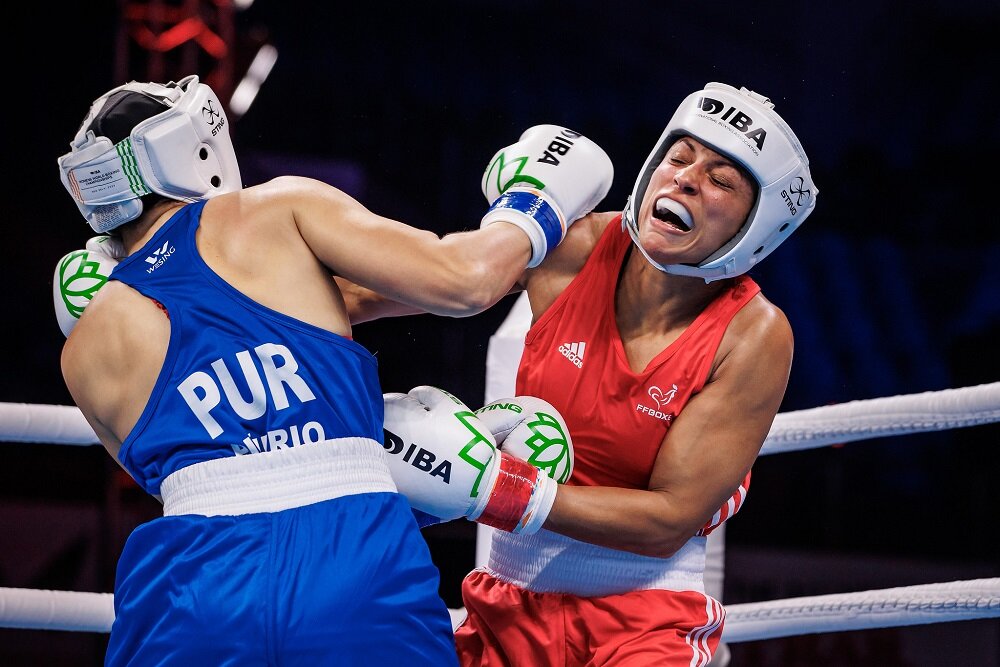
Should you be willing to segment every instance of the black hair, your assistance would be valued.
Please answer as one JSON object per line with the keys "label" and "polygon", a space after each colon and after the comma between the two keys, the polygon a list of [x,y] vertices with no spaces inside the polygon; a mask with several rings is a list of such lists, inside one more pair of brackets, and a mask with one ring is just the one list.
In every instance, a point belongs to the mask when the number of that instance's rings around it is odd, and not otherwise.
{"label": "black hair", "polygon": [[154,98],[136,91],[123,90],[114,93],[107,99],[89,126],[83,129],[93,131],[96,136],[105,136],[114,143],[118,143],[129,136],[133,128],[141,122],[166,110],[168,107]]}

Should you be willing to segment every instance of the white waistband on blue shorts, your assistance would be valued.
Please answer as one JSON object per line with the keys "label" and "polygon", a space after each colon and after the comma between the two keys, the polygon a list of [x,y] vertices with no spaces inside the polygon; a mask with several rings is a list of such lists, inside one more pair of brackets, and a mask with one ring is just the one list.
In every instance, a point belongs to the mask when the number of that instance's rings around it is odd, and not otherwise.
{"label": "white waistband on blue shorts", "polygon": [[530,591],[542,593],[565,593],[588,597],[604,596],[649,589],[704,592],[706,537],[693,537],[670,558],[656,558],[581,542],[543,529],[532,535],[514,534],[493,530],[488,564],[481,569],[500,580]]}
{"label": "white waistband on blue shorts", "polygon": [[254,454],[230,456],[190,465],[174,472],[162,480],[161,489],[165,516],[191,514],[207,516],[234,515],[279,511],[345,496],[374,492],[396,492],[397,488],[390,474],[383,446],[370,438],[350,437],[329,440]]}

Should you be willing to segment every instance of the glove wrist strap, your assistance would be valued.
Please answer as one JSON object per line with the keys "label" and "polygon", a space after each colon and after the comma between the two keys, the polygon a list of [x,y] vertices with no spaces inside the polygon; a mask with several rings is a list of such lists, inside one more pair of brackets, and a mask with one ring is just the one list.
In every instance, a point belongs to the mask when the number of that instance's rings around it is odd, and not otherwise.
{"label": "glove wrist strap", "polygon": [[566,232],[566,223],[560,210],[541,191],[531,188],[511,188],[494,201],[489,210],[482,220],[481,227],[499,221],[506,221],[518,225],[528,235],[532,246],[532,255],[527,268],[533,268],[541,262],[550,250],[555,248],[562,240]]}
{"label": "glove wrist strap", "polygon": [[500,452],[499,471],[496,481],[491,488],[489,500],[482,512],[475,520],[480,523],[509,532],[522,532],[525,524],[532,521],[534,512],[539,500],[536,496],[541,479],[549,480],[536,467],[505,452]]}

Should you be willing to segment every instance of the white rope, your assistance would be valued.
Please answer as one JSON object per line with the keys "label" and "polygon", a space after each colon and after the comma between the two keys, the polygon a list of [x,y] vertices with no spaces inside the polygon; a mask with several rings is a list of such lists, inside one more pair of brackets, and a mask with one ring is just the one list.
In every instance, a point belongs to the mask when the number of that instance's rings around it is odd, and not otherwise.
{"label": "white rope", "polygon": [[[974,426],[1000,421],[1000,382],[969,387],[854,401],[841,404],[781,413],[777,415],[762,448],[761,455],[780,453],[874,438]],[[76,406],[63,406],[0,402],[0,442],[27,442],[84,445],[100,444],[97,437]]]}
{"label": "white rope", "polygon": [[[1000,578],[965,581],[755,603],[728,605],[723,641],[732,643],[793,635],[1000,617]],[[773,454],[873,438],[973,426],[1000,421],[1000,382],[964,388],[864,400],[778,414],[760,453]],[[0,588],[0,627],[101,632],[109,632],[114,618],[112,594]],[[0,402],[0,442],[30,442],[82,445],[99,444],[95,434],[77,407]],[[463,610],[450,610],[455,621]]]}
{"label": "white rope", "polygon": [[109,633],[115,616],[112,594],[11,588],[0,588],[0,627],[26,629],[41,629]]}
{"label": "white rope", "polygon": [[974,426],[1000,421],[1000,382],[969,387],[854,401],[841,404],[777,414],[760,454],[771,454],[881,437]]}
{"label": "white rope", "polygon": [[1000,617],[1000,578],[992,578],[875,590],[853,593],[795,598],[756,603],[726,605],[727,615],[722,637],[723,641],[733,643],[807,634],[914,625]]}
{"label": "white rope", "polygon": [[[726,605],[727,614],[722,640],[731,643],[807,634],[870,629],[1000,617],[1000,578],[961,581],[753,603]],[[114,619],[113,598],[111,594],[7,588],[0,588],[0,627],[28,629],[109,632]],[[464,609],[450,610],[454,626],[464,618]]]}
{"label": "white rope", "polygon": [[99,440],[80,410],[75,406],[44,405],[20,403],[0,403],[0,441],[85,445],[99,444]]}

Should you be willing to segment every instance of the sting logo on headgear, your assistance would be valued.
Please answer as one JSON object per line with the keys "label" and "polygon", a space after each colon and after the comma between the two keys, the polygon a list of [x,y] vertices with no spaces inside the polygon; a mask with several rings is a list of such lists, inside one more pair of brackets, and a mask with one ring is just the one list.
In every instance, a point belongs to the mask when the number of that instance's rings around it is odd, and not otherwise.
{"label": "sting logo on headgear", "polygon": [[193,74],[178,81],[165,84],[131,82],[113,89],[95,100],[70,145],[70,152],[59,158],[60,178],[86,220],[97,233],[104,233],[137,218],[143,211],[142,197],[151,193],[184,202],[191,202],[242,189],[238,163],[227,127],[225,111],[214,92]]}
{"label": "sting logo on headgear", "polygon": [[[781,195],[792,216],[797,215],[798,209],[802,207],[803,203],[808,203],[811,197],[811,190],[805,187],[803,177],[796,177],[790,183],[787,191],[781,190]],[[795,196],[795,202],[793,203],[792,198],[789,193]]]}
{"label": "sting logo on headgear", "polygon": [[222,115],[214,109],[213,102],[210,98],[202,109],[202,113],[209,125],[213,125],[216,119]]}
{"label": "sting logo on headgear", "polygon": [[[731,105],[720,118],[739,131],[756,144],[758,150],[762,150],[766,136],[766,130],[761,127],[754,128],[752,118],[747,114]],[[721,113],[726,106],[720,101],[709,97],[700,97],[697,102],[697,106],[703,111],[710,115]]]}
{"label": "sting logo on headgear", "polygon": [[[225,119],[220,111],[217,111],[214,106],[212,99],[208,99],[202,109],[202,114],[208,125],[212,126],[212,135],[216,136],[221,129],[225,126]],[[215,124],[217,118],[219,124]]]}
{"label": "sting logo on headgear", "polygon": [[789,186],[789,191],[796,196],[796,206],[802,207],[803,203],[808,202],[811,196],[811,190],[804,187],[804,179],[801,177],[796,177]]}

